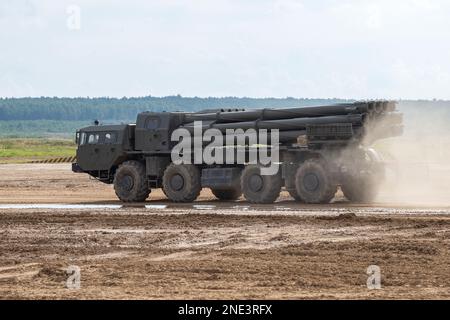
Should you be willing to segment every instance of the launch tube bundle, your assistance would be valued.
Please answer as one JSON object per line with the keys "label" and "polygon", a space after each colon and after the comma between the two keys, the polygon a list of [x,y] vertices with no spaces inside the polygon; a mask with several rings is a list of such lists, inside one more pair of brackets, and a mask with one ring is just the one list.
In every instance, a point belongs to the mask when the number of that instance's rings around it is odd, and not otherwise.
{"label": "launch tube bundle", "polygon": [[397,136],[402,134],[402,114],[396,111],[396,103],[389,101],[369,101],[323,106],[275,109],[271,108],[248,110],[218,110],[214,112],[185,114],[182,127],[192,132],[196,124],[201,120],[201,129],[205,130],[210,128],[217,129],[225,133],[227,129],[240,129],[244,130],[251,129],[264,129],[271,130],[278,129],[280,133],[280,142],[292,142],[309,131],[310,137],[317,136],[313,133],[321,130],[323,132],[332,127],[337,128],[346,128],[347,132],[340,137],[344,140],[350,138],[361,140],[370,133],[370,142],[379,139]]}

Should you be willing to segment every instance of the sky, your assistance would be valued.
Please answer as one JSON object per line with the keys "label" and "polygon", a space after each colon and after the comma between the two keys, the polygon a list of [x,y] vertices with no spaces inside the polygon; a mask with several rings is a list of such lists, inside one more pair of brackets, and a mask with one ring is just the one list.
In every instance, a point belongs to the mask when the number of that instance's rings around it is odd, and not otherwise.
{"label": "sky", "polygon": [[0,97],[48,96],[83,97],[112,96],[162,96],[179,94],[183,96],[221,96],[386,99],[450,99],[450,1],[444,0],[272,0],[69,0],[0,0]]}

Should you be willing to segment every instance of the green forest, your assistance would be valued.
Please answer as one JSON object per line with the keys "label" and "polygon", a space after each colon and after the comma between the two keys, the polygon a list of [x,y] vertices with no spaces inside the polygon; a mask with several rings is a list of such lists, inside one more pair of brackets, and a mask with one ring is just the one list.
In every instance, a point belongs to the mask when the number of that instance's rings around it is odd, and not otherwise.
{"label": "green forest", "polygon": [[[158,97],[148,96],[144,97],[116,98],[101,97],[97,98],[82,97],[76,98],[43,97],[37,98],[0,98],[0,137],[19,138],[27,137],[64,138],[69,138],[73,136],[76,129],[92,124],[95,119],[104,124],[109,123],[134,122],[138,113],[144,111],[197,111],[205,109],[236,108],[273,108],[324,105],[354,101],[341,99],[317,99],[281,98],[215,97],[202,98],[198,97],[184,97],[177,95],[176,96]],[[439,121],[447,121],[450,117],[450,101],[409,101],[405,100],[400,102],[400,109],[405,115],[405,122],[408,123],[409,119],[417,119],[416,115],[421,115],[425,109],[427,113],[434,114]]]}
{"label": "green forest", "polygon": [[197,111],[205,109],[238,108],[291,107],[338,103],[348,101],[336,99],[303,99],[287,98],[283,99],[269,98],[239,98],[235,97],[215,98],[184,97],[178,96],[157,97],[107,98],[109,97],[89,98],[82,97],[76,98],[42,97],[38,98],[0,98],[0,137],[17,138],[29,137],[62,138],[68,138],[73,136],[76,129],[92,124],[95,119],[104,124],[109,123],[134,122],[138,113],[144,111]]}
{"label": "green forest", "polygon": [[329,104],[347,101],[336,99],[301,99],[287,98],[283,99],[267,98],[260,99],[231,97],[221,98],[213,98],[184,97],[178,96],[159,97],[115,98],[59,98],[55,97],[27,98],[0,98],[0,120],[60,120],[81,121],[97,119],[118,120],[126,120],[135,119],[137,113],[144,111],[196,111],[204,109],[233,107],[248,108],[277,107],[293,107],[310,105]]}

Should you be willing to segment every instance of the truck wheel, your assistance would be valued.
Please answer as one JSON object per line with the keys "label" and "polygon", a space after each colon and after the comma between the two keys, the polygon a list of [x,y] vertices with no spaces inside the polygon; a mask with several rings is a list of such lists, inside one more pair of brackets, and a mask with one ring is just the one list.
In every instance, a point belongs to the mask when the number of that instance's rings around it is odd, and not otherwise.
{"label": "truck wheel", "polygon": [[120,165],[115,174],[114,179],[114,189],[117,196],[121,201],[126,202],[141,202],[146,200],[151,191],[148,187],[146,177],[145,166],[141,163],[137,161],[127,161]]}
{"label": "truck wheel", "polygon": [[256,165],[248,165],[243,171],[241,177],[241,188],[245,197],[247,201],[257,204],[266,204],[273,203],[278,197],[280,193],[282,185],[282,179],[280,174],[272,175],[261,175],[260,167]]}
{"label": "truck wheel", "polygon": [[378,194],[380,184],[384,181],[386,174],[385,166],[381,157],[374,149],[367,149],[363,155],[362,153],[358,159],[358,165],[352,173],[347,175],[342,178],[341,189],[345,197],[352,202],[357,203],[369,203],[373,202]]}
{"label": "truck wheel", "polygon": [[164,192],[170,201],[177,202],[192,202],[197,198],[201,190],[201,183],[200,172],[198,168],[191,164],[185,164],[179,165],[171,164],[165,169],[162,181]]}
{"label": "truck wheel", "polygon": [[297,170],[295,178],[296,190],[299,197],[306,203],[329,203],[333,198],[337,190],[337,186],[333,180],[324,162],[319,160],[312,159],[304,162]]}
{"label": "truck wheel", "polygon": [[230,189],[211,189],[212,192],[218,199],[226,201],[230,201],[239,199],[239,198],[242,194],[241,188],[239,187],[240,188]]}
{"label": "truck wheel", "polygon": [[303,201],[297,192],[297,190],[296,189],[288,188],[290,189],[286,189],[291,197],[294,198],[295,201],[299,202],[303,202]]}
{"label": "truck wheel", "polygon": [[348,178],[344,180],[341,186],[341,189],[345,197],[350,201],[356,203],[370,203],[374,201],[378,193],[378,188],[374,182],[369,178],[360,177],[358,178]]}

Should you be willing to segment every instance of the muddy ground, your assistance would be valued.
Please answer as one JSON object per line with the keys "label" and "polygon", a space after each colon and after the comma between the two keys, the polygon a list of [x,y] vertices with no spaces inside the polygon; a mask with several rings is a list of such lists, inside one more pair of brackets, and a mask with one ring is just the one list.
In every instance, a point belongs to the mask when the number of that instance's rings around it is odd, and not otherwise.
{"label": "muddy ground", "polygon": [[[0,298],[39,299],[93,298],[193,299],[239,298],[258,299],[337,298],[450,299],[450,205],[429,206],[389,204],[349,205],[339,192],[331,205],[309,206],[293,202],[284,191],[276,205],[252,206],[243,200],[236,202],[218,202],[206,189],[194,205],[173,205],[167,202],[159,190],[153,191],[146,205],[123,206],[116,200],[112,187],[90,179],[85,175],[71,173],[69,164],[19,164],[0,165]],[[367,289],[367,267],[375,264],[381,268],[381,290]],[[80,266],[81,288],[68,290],[66,268],[71,265]]]}

